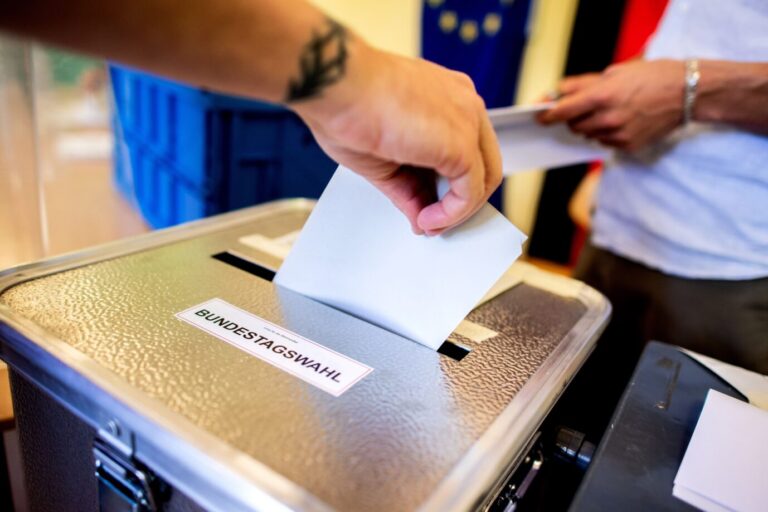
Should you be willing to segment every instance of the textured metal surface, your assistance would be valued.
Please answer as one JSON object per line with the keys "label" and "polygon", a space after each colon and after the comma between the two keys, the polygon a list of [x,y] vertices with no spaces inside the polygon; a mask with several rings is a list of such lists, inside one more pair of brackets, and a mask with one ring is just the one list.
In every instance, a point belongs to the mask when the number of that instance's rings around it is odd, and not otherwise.
{"label": "textured metal surface", "polygon": [[[97,432],[78,418],[48,395],[15,372],[10,373],[13,386],[13,396],[22,452],[25,479],[28,490],[27,497],[30,512],[85,512],[98,510],[98,488],[94,468],[92,448]],[[162,503],[164,512],[203,512],[203,510],[178,490],[173,490],[169,495],[156,498]]]}
{"label": "textured metal surface", "polygon": [[[16,419],[20,442],[29,510],[33,512],[60,512],[78,510],[98,510],[98,498],[91,447],[93,439],[93,430],[70,414],[61,406],[24,380],[15,371],[10,374]],[[83,485],[92,480],[93,485]]]}
{"label": "textured metal surface", "polygon": [[[212,254],[232,248],[272,267],[280,262],[236,243],[240,236],[257,233],[272,237],[297,229],[307,216],[306,210],[279,211],[253,225],[242,224],[220,231],[22,283],[1,294],[0,302],[116,375],[126,383],[238,451],[262,463],[335,508],[343,510],[407,510],[423,504],[509,404],[586,313],[585,304],[523,283],[472,313],[469,319],[499,332],[499,336],[478,345],[459,363],[428,349],[210,258]],[[213,297],[220,298],[373,367],[375,371],[338,399],[174,318],[175,313]],[[523,446],[527,438],[510,441]]]}
{"label": "textured metal surface", "polygon": [[475,347],[472,352],[460,365],[472,357],[471,363],[457,371],[450,371],[445,374],[455,388],[462,391],[455,399],[472,410],[476,421],[482,418],[484,426],[498,415],[501,407],[510,402],[563,339],[565,335],[585,312],[586,307],[575,299],[567,299],[522,283],[472,312],[467,319],[498,332],[498,336],[479,344],[466,340],[466,345]]}

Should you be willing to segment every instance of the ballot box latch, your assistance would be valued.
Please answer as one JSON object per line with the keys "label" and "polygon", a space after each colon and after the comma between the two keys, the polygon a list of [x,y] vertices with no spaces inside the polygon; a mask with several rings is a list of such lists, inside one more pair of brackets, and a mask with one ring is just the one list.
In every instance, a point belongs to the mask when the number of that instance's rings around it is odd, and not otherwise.
{"label": "ballot box latch", "polygon": [[162,510],[162,504],[170,491],[170,487],[137,461],[127,456],[121,451],[114,448],[107,442],[97,438],[94,443],[93,450],[96,476],[98,483],[99,511],[104,512],[157,512]]}

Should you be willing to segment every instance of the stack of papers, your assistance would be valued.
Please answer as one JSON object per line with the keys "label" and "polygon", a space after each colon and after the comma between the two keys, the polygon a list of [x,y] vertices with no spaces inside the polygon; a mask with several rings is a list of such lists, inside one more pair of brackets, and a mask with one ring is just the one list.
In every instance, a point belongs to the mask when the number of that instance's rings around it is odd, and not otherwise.
{"label": "stack of papers", "polygon": [[327,187],[274,280],[276,284],[303,294],[436,350],[519,256],[525,236],[494,208],[487,204],[467,222],[443,235],[432,237],[414,235],[407,219],[383,194],[363,178],[340,166]]}
{"label": "stack of papers", "polygon": [[534,105],[490,109],[488,113],[498,139],[502,156],[504,174],[508,175],[535,169],[556,167],[606,159],[612,154],[609,149],[570,132],[567,126],[563,124],[541,126],[535,119],[536,114],[551,107],[552,103]]}
{"label": "stack of papers", "polygon": [[694,432],[674,482],[673,495],[704,511],[721,511],[762,512],[768,508],[768,444],[765,439],[768,434],[768,412],[713,390],[710,390]]}

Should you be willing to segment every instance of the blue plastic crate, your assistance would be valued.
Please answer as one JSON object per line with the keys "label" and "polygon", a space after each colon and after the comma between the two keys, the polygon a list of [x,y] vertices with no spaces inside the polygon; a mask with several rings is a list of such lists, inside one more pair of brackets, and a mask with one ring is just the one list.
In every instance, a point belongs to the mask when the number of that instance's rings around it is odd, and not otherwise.
{"label": "blue plastic crate", "polygon": [[134,198],[146,220],[154,227],[159,228],[287,196],[318,198],[337,166],[318,146],[306,125],[291,111],[274,105],[204,91],[113,64],[110,68],[116,111],[115,123],[114,181],[119,191],[126,196]]}

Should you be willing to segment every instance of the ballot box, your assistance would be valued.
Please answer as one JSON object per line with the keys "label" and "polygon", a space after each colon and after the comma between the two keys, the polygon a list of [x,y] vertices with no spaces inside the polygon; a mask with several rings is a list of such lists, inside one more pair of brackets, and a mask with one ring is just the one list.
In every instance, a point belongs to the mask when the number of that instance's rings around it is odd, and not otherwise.
{"label": "ballot box", "polygon": [[0,273],[0,354],[12,369],[12,386],[30,509],[50,511],[95,510],[331,510],[354,511],[455,510],[504,510],[538,468],[532,449],[540,426],[593,347],[609,316],[610,306],[600,294],[580,282],[543,272],[521,262],[512,266],[496,296],[477,307],[438,352],[274,284],[271,279],[313,207],[311,200],[289,200],[262,205]]}

